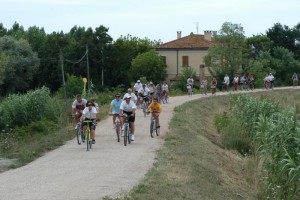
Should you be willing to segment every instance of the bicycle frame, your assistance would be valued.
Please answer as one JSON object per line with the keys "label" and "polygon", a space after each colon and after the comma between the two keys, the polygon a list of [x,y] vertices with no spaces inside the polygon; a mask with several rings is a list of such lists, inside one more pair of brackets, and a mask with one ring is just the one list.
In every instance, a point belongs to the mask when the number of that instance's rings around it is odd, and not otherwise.
{"label": "bicycle frame", "polygon": [[85,133],[85,139],[87,146],[87,151],[92,148],[92,145],[91,132],[90,128],[89,123],[93,121],[91,120],[85,120],[82,122],[87,123],[86,127],[87,126]]}
{"label": "bicycle frame", "polygon": [[119,114],[114,114],[116,118],[115,121],[115,128],[117,136],[117,141],[120,142],[120,125]]}
{"label": "bicycle frame", "polygon": [[125,115],[126,119],[126,120],[124,124],[123,123],[124,138],[124,146],[128,146],[127,145],[128,142],[130,145],[131,141],[131,137],[130,124],[129,120],[130,116],[130,115],[123,114],[124,117]]}

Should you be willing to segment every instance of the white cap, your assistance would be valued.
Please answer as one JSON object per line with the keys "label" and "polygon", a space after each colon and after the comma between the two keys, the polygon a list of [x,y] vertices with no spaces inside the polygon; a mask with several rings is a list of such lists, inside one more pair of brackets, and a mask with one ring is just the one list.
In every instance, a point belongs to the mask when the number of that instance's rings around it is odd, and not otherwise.
{"label": "white cap", "polygon": [[140,83],[140,80],[137,80],[138,83]]}
{"label": "white cap", "polygon": [[126,93],[124,97],[124,99],[131,98],[131,95],[127,93]]}

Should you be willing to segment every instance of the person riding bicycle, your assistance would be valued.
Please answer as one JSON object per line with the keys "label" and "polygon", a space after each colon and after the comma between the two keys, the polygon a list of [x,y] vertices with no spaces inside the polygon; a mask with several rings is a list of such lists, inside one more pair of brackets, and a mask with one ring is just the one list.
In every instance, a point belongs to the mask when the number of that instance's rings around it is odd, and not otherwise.
{"label": "person riding bicycle", "polygon": [[137,101],[138,99],[135,93],[133,93],[131,88],[128,88],[127,92],[128,93],[124,94],[123,98],[125,101],[125,98],[126,94],[130,94],[131,95],[131,99],[136,105],[137,103]]}
{"label": "person riding bicycle", "polygon": [[165,80],[162,85],[162,87],[161,96],[165,98],[168,97],[169,90],[168,85]]}
{"label": "person riding bicycle", "polygon": [[193,89],[194,79],[193,80],[192,76],[188,76],[190,77],[187,79],[187,84],[191,86],[191,89]]}
{"label": "person riding bicycle", "polygon": [[148,112],[149,110],[152,114],[152,118],[153,116],[156,120],[157,124],[157,128],[160,128],[159,118],[159,114],[160,114],[162,110],[161,106],[158,102],[158,100],[156,96],[155,98],[154,96],[153,101],[148,107]]}
{"label": "person riding bicycle", "polygon": [[[81,122],[83,122],[83,134],[83,138],[85,138],[85,135],[87,127],[88,126],[90,127],[91,133],[92,143],[95,144],[95,128],[96,117],[97,111],[94,104],[93,103],[89,101],[86,105],[85,109],[83,110],[81,118]],[[91,122],[84,122],[86,120],[91,120]]]}
{"label": "person riding bicycle", "polygon": [[[135,117],[136,107],[135,103],[131,100],[131,95],[127,94],[126,93],[125,99],[126,100],[122,102],[120,106],[120,110],[119,113],[121,116],[124,112],[127,116],[130,116],[129,120],[130,124],[131,134],[131,141],[134,141],[135,139],[135,134],[134,136],[135,128],[134,124],[135,120]],[[125,120],[126,122],[126,120],[125,116],[120,118],[121,122],[122,125]]]}
{"label": "person riding bicycle", "polygon": [[[112,100],[110,105],[109,112],[111,114],[113,114],[113,128],[115,128],[115,124],[116,116],[115,114],[119,114],[120,110],[120,106],[123,101],[121,98],[121,96],[118,92],[115,96],[115,99]],[[119,118],[120,120],[120,117]]]}
{"label": "person riding bicycle", "polygon": [[137,96],[138,96],[138,92],[141,87],[142,89],[142,84],[140,80],[137,80],[137,81],[134,86],[133,88],[136,95]]}
{"label": "person riding bicycle", "polygon": [[150,99],[149,100],[150,104],[152,102],[153,96],[155,92],[155,88],[156,89],[153,83],[154,82],[150,82],[148,86]]}
{"label": "person riding bicycle", "polygon": [[156,86],[156,94],[158,98],[159,103],[161,99],[162,85],[161,81],[160,80],[159,82]]}
{"label": "person riding bicycle", "polygon": [[146,104],[146,107],[148,107],[149,98],[149,94],[150,94],[149,90],[144,83],[143,85],[142,83],[142,88],[139,89],[138,93],[141,98],[140,99],[140,104],[141,106],[144,100]]}
{"label": "person riding bicycle", "polygon": [[[87,100],[82,98],[80,94],[78,94],[77,93],[76,98],[72,104],[72,116],[74,116],[76,121],[77,124],[79,122],[82,115],[82,112],[86,106]],[[77,125],[76,123],[75,129],[77,129]]]}

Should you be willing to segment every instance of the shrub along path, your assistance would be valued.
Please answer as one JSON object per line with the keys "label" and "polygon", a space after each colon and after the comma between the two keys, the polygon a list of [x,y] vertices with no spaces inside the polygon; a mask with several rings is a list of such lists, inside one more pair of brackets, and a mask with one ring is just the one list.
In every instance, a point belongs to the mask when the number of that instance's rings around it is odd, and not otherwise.
{"label": "shrub along path", "polygon": [[[144,118],[141,110],[137,110],[136,123],[136,141],[126,147],[121,142],[117,143],[112,124],[111,117],[99,123],[96,130],[96,143],[88,153],[86,150],[86,146],[77,144],[76,139],[69,141],[63,146],[50,152],[27,165],[17,169],[10,170],[0,174],[0,199],[16,199],[20,200],[31,199],[48,200],[57,199],[61,199],[65,200],[70,199],[100,199],[101,197],[108,196],[116,197],[121,194],[127,192],[140,182],[153,164],[155,156],[155,152],[163,145],[163,139],[168,129],[168,125],[172,116],[174,107],[191,100],[200,98],[203,96],[198,94],[191,97],[187,96],[171,97],[169,104],[163,104],[163,112],[160,117],[161,121],[161,137],[150,138],[149,130],[150,116]],[[218,92],[217,95],[225,95],[229,93]]]}

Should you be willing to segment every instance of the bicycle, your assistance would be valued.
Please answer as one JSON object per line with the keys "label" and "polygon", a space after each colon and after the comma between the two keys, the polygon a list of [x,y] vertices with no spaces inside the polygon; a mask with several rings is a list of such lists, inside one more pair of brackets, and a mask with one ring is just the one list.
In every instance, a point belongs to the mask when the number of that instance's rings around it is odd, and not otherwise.
{"label": "bicycle", "polygon": [[123,125],[123,130],[122,130],[124,134],[124,146],[127,146],[127,142],[129,145],[131,142],[131,136],[130,125],[129,118],[130,120],[130,115],[124,114],[122,115],[126,117],[126,121],[125,122]]}
{"label": "bicycle", "polygon": [[112,113],[114,114],[110,114],[110,116],[115,116],[116,117],[115,122],[115,128],[117,137],[117,141],[120,142],[120,128],[121,130],[120,125],[119,114],[117,113]]}
{"label": "bicycle", "polygon": [[75,130],[78,144],[79,145],[84,142],[83,133],[82,127],[82,123],[80,122],[78,122],[77,125],[77,129]]}
{"label": "bicycle", "polygon": [[187,85],[188,95],[188,96],[192,96],[192,89],[191,85]]}
{"label": "bicycle", "polygon": [[166,91],[163,91],[161,97],[161,99],[163,103],[164,104],[169,102],[169,97]]}
{"label": "bicycle", "polygon": [[84,120],[83,122],[88,124],[86,125],[87,127],[85,134],[85,139],[87,146],[87,151],[89,151],[92,147],[91,131],[90,128],[89,123],[93,121],[91,120]]}
{"label": "bicycle", "polygon": [[147,112],[146,114],[147,106],[147,105],[144,99],[143,100],[142,106],[144,117],[146,117],[146,116]]}
{"label": "bicycle", "polygon": [[[155,117],[151,116],[150,125],[150,135],[153,139],[154,136],[153,135],[154,131],[158,137],[160,133],[160,127],[157,127],[157,119]],[[159,112],[153,111],[154,113],[158,113]]]}

